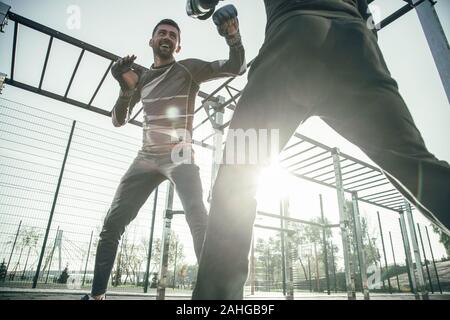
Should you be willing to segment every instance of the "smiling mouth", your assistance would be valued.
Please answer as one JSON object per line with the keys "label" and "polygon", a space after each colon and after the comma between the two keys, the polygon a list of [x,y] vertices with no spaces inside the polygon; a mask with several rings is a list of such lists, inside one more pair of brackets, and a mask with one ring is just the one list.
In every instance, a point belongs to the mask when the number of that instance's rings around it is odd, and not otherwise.
{"label": "smiling mouth", "polygon": [[169,45],[167,44],[163,44],[159,47],[169,50],[171,49]]}

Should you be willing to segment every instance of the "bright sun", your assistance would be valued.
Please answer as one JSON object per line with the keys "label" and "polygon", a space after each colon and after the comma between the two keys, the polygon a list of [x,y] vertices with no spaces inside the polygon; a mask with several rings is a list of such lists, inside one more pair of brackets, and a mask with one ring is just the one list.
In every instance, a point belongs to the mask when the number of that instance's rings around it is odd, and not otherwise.
{"label": "bright sun", "polygon": [[256,198],[258,202],[263,202],[269,199],[278,201],[283,198],[289,196],[291,192],[295,189],[293,178],[288,172],[277,163],[274,163],[263,171],[260,177],[259,186],[257,193]]}

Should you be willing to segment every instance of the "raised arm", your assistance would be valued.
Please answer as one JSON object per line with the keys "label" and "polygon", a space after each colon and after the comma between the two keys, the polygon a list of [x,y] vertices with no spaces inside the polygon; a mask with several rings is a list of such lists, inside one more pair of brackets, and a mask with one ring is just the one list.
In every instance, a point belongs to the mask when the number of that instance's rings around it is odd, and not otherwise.
{"label": "raised arm", "polygon": [[139,80],[139,75],[131,67],[136,57],[134,56],[127,56],[114,63],[111,69],[112,76],[119,82],[120,88],[119,96],[114,106],[112,113],[112,122],[115,127],[119,127],[125,125],[129,120],[133,107],[139,100],[139,94],[136,89],[137,84]]}
{"label": "raised arm", "polygon": [[217,28],[220,35],[224,37],[229,47],[229,56],[228,60],[219,60],[208,63],[202,63],[200,68],[195,72],[194,78],[198,83],[219,78],[236,76],[244,74],[246,70],[245,50],[242,43],[239,28],[239,22],[237,16],[237,10],[232,4],[219,9],[213,16],[213,20]]}

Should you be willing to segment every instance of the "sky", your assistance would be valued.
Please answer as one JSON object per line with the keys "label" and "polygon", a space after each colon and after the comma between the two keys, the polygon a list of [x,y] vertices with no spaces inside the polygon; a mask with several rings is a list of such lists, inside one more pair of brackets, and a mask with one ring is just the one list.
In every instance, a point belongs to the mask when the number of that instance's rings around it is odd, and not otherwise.
{"label": "sky", "polygon": [[[39,0],[5,0],[13,12],[118,55],[136,54],[138,58],[136,62],[147,67],[153,63],[152,53],[148,44],[154,25],[163,18],[173,18],[181,27],[182,51],[175,57],[179,60],[194,57],[210,61],[228,57],[227,47],[210,20],[205,22],[186,17],[184,0],[141,0],[125,2],[118,0],[71,0]],[[450,161],[450,147],[448,141],[450,134],[450,108],[435,65],[416,14],[412,11],[380,32],[379,44],[392,74],[399,84],[400,90],[429,149],[440,159]],[[29,93],[15,88],[6,87],[1,97],[34,106],[45,106],[46,110],[93,125],[127,135],[141,137],[137,127],[112,128],[110,120],[106,117]],[[234,4],[238,9],[242,36],[248,60],[256,56],[264,38],[265,15],[263,1],[259,0],[227,1]],[[17,56],[16,80],[37,83],[48,43],[48,38],[37,36],[28,30],[23,30]],[[79,53],[56,41],[43,87],[63,94]],[[335,212],[336,200],[332,191],[307,184],[300,188],[297,180],[288,192],[295,193],[292,206],[302,219],[318,216],[318,193],[324,194],[328,211]],[[81,66],[69,96],[78,97],[82,100],[88,100],[107,66],[108,62],[86,54],[86,61]],[[299,132],[331,146],[337,146],[343,151],[367,162],[371,162],[360,150],[346,141],[317,118],[312,118],[299,128]],[[9,50],[12,31],[12,22],[0,37],[0,71],[8,74],[11,54]],[[102,108],[110,110],[117,94],[117,84],[109,77],[94,104]],[[370,7],[380,13],[380,18],[386,17],[405,4],[400,0],[376,0]],[[436,6],[444,31],[450,36],[450,1],[440,0]],[[376,209],[362,205],[362,212],[376,227]],[[201,91],[210,92],[224,81],[215,81],[202,86]],[[385,212],[387,226],[395,230],[396,218]],[[238,89],[244,88],[246,77],[239,77],[232,85]],[[80,13],[79,25],[71,25],[74,9]],[[445,252],[440,245],[435,255],[442,256]],[[277,204],[268,202],[265,207],[276,208]],[[426,225],[426,220],[419,216],[418,221]],[[337,222],[338,216],[334,213],[333,219]]]}

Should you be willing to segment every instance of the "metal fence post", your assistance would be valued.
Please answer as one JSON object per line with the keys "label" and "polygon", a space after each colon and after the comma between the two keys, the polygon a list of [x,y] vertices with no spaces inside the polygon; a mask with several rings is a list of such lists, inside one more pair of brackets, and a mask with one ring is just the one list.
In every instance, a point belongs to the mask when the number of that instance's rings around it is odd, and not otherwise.
{"label": "metal fence post", "polygon": [[405,204],[408,223],[409,229],[410,229],[412,245],[418,278],[419,285],[418,287],[421,294],[421,298],[425,300],[429,299],[427,290],[425,282],[425,277],[423,271],[420,254],[418,242],[415,230],[415,225],[413,217],[411,208],[408,202],[405,199]]}
{"label": "metal fence post", "polygon": [[174,188],[172,183],[168,183],[167,193],[166,198],[166,208],[165,212],[164,221],[163,232],[161,242],[161,253],[160,276],[160,280],[158,285],[157,294],[157,300],[165,300],[165,293],[167,285],[168,270],[169,250],[170,248],[171,224],[173,216],[172,212],[174,193]]}
{"label": "metal fence post", "polygon": [[332,269],[334,281],[334,292],[337,293],[337,285],[336,270],[335,265],[334,252],[334,248],[333,243],[334,242],[330,241],[331,255]]}
{"label": "metal fence post", "polygon": [[85,279],[87,271],[88,264],[91,248],[92,241],[93,235],[93,231],[91,231],[90,241],[89,243],[87,255],[85,267],[82,282],[82,287],[83,287],[85,283]]}
{"label": "metal fence post", "polygon": [[434,291],[431,278],[426,255],[425,249],[421,232],[419,223],[417,223],[417,229],[419,234],[420,244],[421,242],[422,252],[423,252],[425,265],[428,278],[430,289],[431,292],[434,293]]}
{"label": "metal fence post", "polygon": [[379,212],[377,212],[378,222],[380,231],[380,235],[382,244],[384,260],[385,262],[385,266],[388,284],[389,289],[389,293],[392,294],[392,288],[389,275],[389,271],[388,267],[386,251],[385,247],[383,234],[380,216]]}
{"label": "metal fence post", "polygon": [[[286,296],[286,276],[288,271],[286,267],[286,258],[285,249],[286,251],[285,242],[285,238],[284,231],[280,231],[280,237],[281,253],[282,275],[282,283],[283,295]],[[284,218],[286,208],[285,207],[286,204],[284,199],[283,198],[280,202],[280,227],[282,230],[285,229],[285,222],[283,218]]]}
{"label": "metal fence post", "polygon": [[324,218],[323,201],[321,193],[319,196],[320,202],[321,217],[323,226],[322,229],[322,239],[323,243],[324,259],[325,272],[326,278],[327,294],[330,295],[330,285],[329,278],[328,257],[328,253],[326,235],[325,216]]}
{"label": "metal fence post", "polygon": [[73,136],[76,124],[76,121],[73,121],[71,130],[63,161],[58,181],[50,214],[47,227],[38,263],[35,274],[33,280],[32,288],[36,288],[42,262],[44,256],[47,243],[48,237],[50,230],[57,201],[62,180],[66,163],[68,156]]}
{"label": "metal fence post", "polygon": [[144,293],[147,293],[148,289],[149,279],[149,273],[151,261],[154,232],[155,221],[157,205],[158,194],[159,188],[157,187],[154,192],[154,200],[153,205],[152,216],[150,234],[149,245],[147,259],[146,271],[145,275],[144,286]]}
{"label": "metal fence post", "polygon": [[437,280],[437,283],[441,294],[443,293],[442,290],[441,286],[438,272],[435,261],[434,255],[431,244],[430,240],[427,226],[425,226],[425,228],[427,236],[429,246],[432,258],[434,268]]}
{"label": "metal fence post", "polygon": [[411,292],[415,294],[417,300],[418,299],[419,299],[416,282],[416,278],[413,265],[410,246],[409,243],[408,232],[407,234],[406,223],[404,217],[404,213],[400,211],[399,214],[400,215],[399,220],[402,237],[404,247],[405,255],[405,259],[408,272],[408,277],[410,284]]}
{"label": "metal fence post", "polygon": [[[395,269],[397,270],[397,267],[395,255],[393,243],[391,233],[389,230],[389,235],[391,247],[391,251],[392,251],[394,265]],[[396,279],[398,287],[399,292],[401,292],[401,289],[399,281],[399,279],[398,274],[396,270],[396,278]]]}
{"label": "metal fence post", "polygon": [[352,192],[353,214],[353,218],[355,225],[355,238],[357,247],[360,270],[362,284],[362,289],[364,296],[365,301],[370,299],[368,285],[367,272],[366,261],[363,246],[362,234],[360,218],[358,202],[358,197],[356,192]]}
{"label": "metal fence post", "polygon": [[337,195],[338,200],[340,223],[339,221],[341,232],[342,242],[343,246],[344,264],[345,277],[347,294],[348,299],[351,300],[357,299],[356,298],[354,283],[351,272],[352,268],[350,258],[350,250],[348,234],[349,223],[347,215],[345,208],[345,198],[342,177],[340,162],[339,150],[336,147],[332,152],[335,175]]}
{"label": "metal fence post", "polygon": [[[292,239],[293,231],[289,231],[286,238],[285,249],[286,249],[285,260],[286,275],[284,284],[286,287],[285,292],[286,290],[286,300],[294,300],[294,288],[292,256]],[[281,203],[281,213],[283,217],[290,217],[289,204],[289,198],[284,198]],[[288,220],[287,222],[282,225],[281,229],[286,229],[290,230],[290,224]]]}

